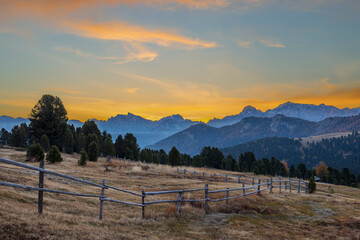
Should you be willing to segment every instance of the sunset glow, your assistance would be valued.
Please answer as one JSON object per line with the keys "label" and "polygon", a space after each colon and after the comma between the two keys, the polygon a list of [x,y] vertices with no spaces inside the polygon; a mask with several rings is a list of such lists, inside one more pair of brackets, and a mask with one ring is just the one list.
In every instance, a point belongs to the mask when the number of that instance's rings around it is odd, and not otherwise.
{"label": "sunset glow", "polygon": [[15,117],[27,117],[31,109],[43,94],[48,93],[58,96],[63,100],[70,119],[86,120],[90,118],[107,119],[118,114],[132,113],[154,120],[173,114],[180,114],[189,119],[205,121],[239,113],[245,106],[250,105],[264,111],[287,101],[300,103],[333,105],[340,108],[360,107],[360,30],[360,3],[356,0],[329,1],[245,0],[108,0],[67,0],[61,1],[39,0],[30,1],[22,0],[14,1],[6,0],[0,2],[0,114]]}

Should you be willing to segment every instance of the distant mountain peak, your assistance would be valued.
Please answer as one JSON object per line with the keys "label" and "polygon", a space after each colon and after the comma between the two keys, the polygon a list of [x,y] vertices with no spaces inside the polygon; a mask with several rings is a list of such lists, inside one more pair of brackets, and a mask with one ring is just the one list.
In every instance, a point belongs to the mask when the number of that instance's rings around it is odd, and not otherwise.
{"label": "distant mountain peak", "polygon": [[258,110],[256,108],[250,105],[248,105],[244,107],[242,111],[243,112],[251,111]]}

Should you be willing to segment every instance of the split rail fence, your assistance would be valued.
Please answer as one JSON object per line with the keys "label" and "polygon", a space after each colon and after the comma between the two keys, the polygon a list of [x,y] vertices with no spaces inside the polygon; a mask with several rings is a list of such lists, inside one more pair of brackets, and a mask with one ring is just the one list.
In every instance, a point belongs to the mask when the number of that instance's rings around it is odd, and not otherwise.
{"label": "split rail fence", "polygon": [[[209,213],[209,202],[216,202],[225,201],[227,205],[230,200],[254,194],[260,195],[261,192],[269,190],[272,194],[274,188],[279,188],[279,192],[281,192],[283,188],[290,191],[295,190],[299,193],[303,192],[308,193],[308,183],[301,180],[295,181],[291,179],[281,180],[283,179],[276,180],[272,178],[268,179],[257,179],[256,185],[253,178],[250,186],[245,186],[244,178],[241,179],[242,186],[239,188],[229,188],[209,191],[209,186],[206,182],[204,188],[194,189],[171,190],[165,191],[147,192],[143,191],[139,193],[107,185],[105,179],[102,180],[102,184],[100,184],[63,174],[44,169],[44,161],[40,161],[40,167],[37,167],[11,160],[0,158],[0,163],[12,165],[33,170],[39,172],[39,182],[38,187],[17,184],[0,181],[0,186],[19,188],[26,190],[38,191],[38,213],[42,215],[43,209],[43,193],[45,192],[92,198],[99,198],[99,219],[103,220],[103,203],[107,201],[117,203],[134,206],[142,208],[142,217],[145,218],[145,208],[150,205],[168,203],[176,203],[177,207],[177,212],[181,214],[181,203],[190,202],[203,202],[205,213]],[[44,174],[54,175],[63,178],[100,188],[100,194],[87,194],[62,191],[44,188]],[[109,198],[105,195],[105,190],[110,189],[141,197],[141,203],[128,202]],[[164,200],[146,201],[146,196],[164,195],[166,194],[177,194],[177,199],[171,200]],[[199,199],[184,199],[183,195],[188,192],[203,192],[203,198]],[[211,198],[210,195],[217,194],[220,193],[225,193],[224,198]],[[227,183],[227,181],[233,181],[228,175],[224,175]],[[202,180],[205,180],[205,173],[202,173]],[[186,174],[186,170],[177,170],[182,171]],[[236,181],[240,184],[240,178]],[[193,172],[194,176],[196,176],[196,172]],[[229,195],[234,192],[233,196]],[[222,175],[214,175],[217,176],[224,176]]]}

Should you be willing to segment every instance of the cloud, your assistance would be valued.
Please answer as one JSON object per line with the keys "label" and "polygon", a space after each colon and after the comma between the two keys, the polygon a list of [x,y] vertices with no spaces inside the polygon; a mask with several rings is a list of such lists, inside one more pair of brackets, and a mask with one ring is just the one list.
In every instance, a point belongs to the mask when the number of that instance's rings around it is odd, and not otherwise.
{"label": "cloud", "polygon": [[269,47],[281,48],[285,48],[286,46],[283,44],[279,43],[275,43],[265,40],[260,40],[258,41],[264,45],[268,46]]}
{"label": "cloud", "polygon": [[138,91],[140,89],[138,88],[129,88],[124,90],[127,91],[125,92],[132,94]]}
{"label": "cloud", "polygon": [[80,91],[66,89],[60,88],[47,88],[43,90],[57,92],[61,93],[74,94],[82,94],[82,92]]}
{"label": "cloud", "polygon": [[66,27],[65,31],[69,31],[70,33],[84,37],[106,40],[115,40],[129,42],[152,43],[163,47],[176,46],[181,46],[189,49],[198,48],[212,48],[218,45],[214,42],[209,42],[198,39],[194,39],[166,30],[157,30],[149,29],[139,26],[131,25],[125,22],[111,22],[99,23],[88,21],[84,21],[80,22],[64,22],[62,25]]}
{"label": "cloud", "polygon": [[131,43],[125,46],[125,50],[128,52],[127,56],[123,57],[107,56],[101,56],[86,52],[76,49],[69,47],[64,47],[58,46],[53,48],[56,50],[62,52],[67,52],[76,54],[77,56],[90,58],[102,60],[116,60],[115,64],[121,64],[131,62],[149,62],[154,60],[158,55],[158,54],[149,50],[142,45],[138,43]]}
{"label": "cloud", "polygon": [[253,43],[252,41],[238,41],[237,43],[239,47],[245,48],[249,48]]}

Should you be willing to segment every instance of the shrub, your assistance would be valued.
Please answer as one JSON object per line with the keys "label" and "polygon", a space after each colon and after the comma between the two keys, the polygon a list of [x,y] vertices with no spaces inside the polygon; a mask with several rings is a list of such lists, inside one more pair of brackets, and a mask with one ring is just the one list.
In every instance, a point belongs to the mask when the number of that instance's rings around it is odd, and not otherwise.
{"label": "shrub", "polygon": [[314,193],[316,190],[316,185],[315,181],[313,177],[311,177],[309,181],[308,187],[309,189],[309,193]]}
{"label": "shrub", "polygon": [[47,152],[46,160],[51,163],[60,162],[63,160],[61,156],[61,154],[57,146],[53,145],[50,149],[48,153]]}
{"label": "shrub", "polygon": [[88,153],[89,161],[97,161],[99,154],[99,148],[98,144],[94,141],[90,143],[88,148]]}
{"label": "shrub", "polygon": [[42,161],[44,158],[44,151],[40,144],[38,142],[37,144],[33,144],[28,147],[26,155],[28,161],[29,160]]}
{"label": "shrub", "polygon": [[86,152],[85,150],[84,152],[83,148],[80,153],[81,154],[80,158],[78,162],[78,165],[82,165],[80,166],[86,165],[87,159],[88,161],[88,156]]}

